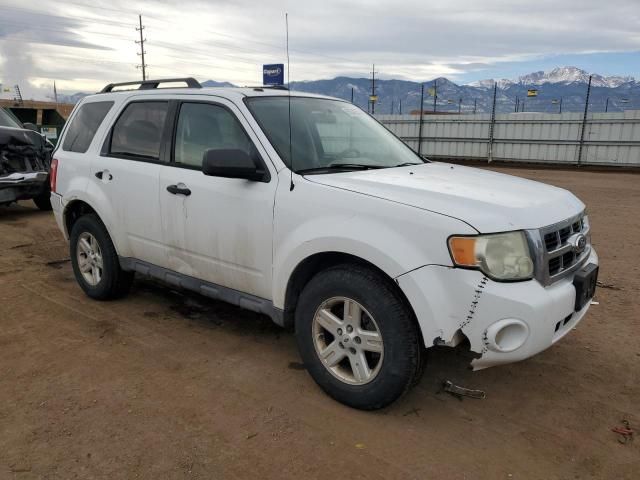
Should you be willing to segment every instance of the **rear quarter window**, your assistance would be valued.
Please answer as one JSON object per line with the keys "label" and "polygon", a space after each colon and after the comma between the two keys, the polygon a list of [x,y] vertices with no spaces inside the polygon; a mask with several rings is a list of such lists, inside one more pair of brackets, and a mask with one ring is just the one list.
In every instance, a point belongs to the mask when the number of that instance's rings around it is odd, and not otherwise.
{"label": "rear quarter window", "polygon": [[94,137],[97,130],[114,103],[110,101],[92,102],[81,105],[78,111],[73,117],[65,135],[62,147],[64,151],[83,153],[87,151]]}

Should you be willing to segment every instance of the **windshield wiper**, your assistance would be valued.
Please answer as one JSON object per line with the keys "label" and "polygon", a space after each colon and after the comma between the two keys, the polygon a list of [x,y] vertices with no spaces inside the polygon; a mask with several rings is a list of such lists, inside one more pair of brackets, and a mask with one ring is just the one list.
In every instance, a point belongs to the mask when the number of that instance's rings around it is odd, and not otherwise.
{"label": "windshield wiper", "polygon": [[424,163],[405,162],[403,163],[391,166],[390,168],[401,167],[413,165],[423,165]]}
{"label": "windshield wiper", "polygon": [[318,173],[329,172],[337,170],[362,170],[375,169],[386,168],[385,166],[369,165],[365,164],[349,163],[342,163],[338,164],[334,164],[326,166],[309,168],[305,169],[298,170],[295,172],[299,174]]}

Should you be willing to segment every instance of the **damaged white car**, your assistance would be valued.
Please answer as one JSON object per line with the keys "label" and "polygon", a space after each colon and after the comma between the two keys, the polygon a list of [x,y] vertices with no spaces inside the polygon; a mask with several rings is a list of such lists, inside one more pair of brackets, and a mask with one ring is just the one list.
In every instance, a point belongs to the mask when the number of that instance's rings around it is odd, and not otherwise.
{"label": "damaged white car", "polygon": [[53,145],[40,134],[32,129],[26,128],[7,110],[0,108],[0,205],[7,205],[20,200],[33,199],[36,206],[42,210],[51,210],[49,184],[49,170]]}
{"label": "damaged white car", "polygon": [[522,360],[546,349],[575,327],[588,310],[596,283],[599,261],[590,243],[590,227],[584,204],[566,190],[506,175],[424,160],[370,116],[346,101],[270,88],[201,88],[194,79],[184,79],[188,88],[160,88],[162,81],[141,82],[140,89],[116,92],[111,84],[100,94],[85,98],[74,110],[53,158],[51,199],[58,225],[68,239],[75,276],[88,296],[105,300],[126,294],[136,272],[268,315],[279,325],[294,326],[301,356],[309,373],[330,396],[350,406],[365,409],[381,408],[400,397],[420,378],[426,348],[468,341],[476,369]]}

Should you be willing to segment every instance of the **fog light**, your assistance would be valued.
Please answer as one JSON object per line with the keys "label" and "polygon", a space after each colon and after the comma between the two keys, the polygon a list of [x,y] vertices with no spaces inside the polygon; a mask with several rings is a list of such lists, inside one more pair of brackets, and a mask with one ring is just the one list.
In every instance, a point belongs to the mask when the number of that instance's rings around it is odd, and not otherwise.
{"label": "fog light", "polygon": [[526,323],[520,320],[514,319],[502,319],[492,324],[487,330],[485,334],[487,347],[492,350],[497,352],[506,353],[514,351],[521,347],[527,339],[529,334],[529,329]]}

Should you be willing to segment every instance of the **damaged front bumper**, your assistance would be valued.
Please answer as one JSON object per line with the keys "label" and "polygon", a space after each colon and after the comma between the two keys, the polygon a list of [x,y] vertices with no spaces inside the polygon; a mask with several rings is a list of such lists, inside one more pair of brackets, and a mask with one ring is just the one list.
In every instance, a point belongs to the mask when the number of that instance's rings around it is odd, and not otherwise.
{"label": "damaged front bumper", "polygon": [[[429,265],[400,276],[396,279],[413,307],[421,327],[426,346],[437,344],[456,345],[465,336],[469,339],[471,350],[481,355],[471,363],[475,370],[522,360],[541,352],[559,340],[581,321],[590,306],[589,302],[578,311],[574,310],[576,293],[571,276],[544,288],[537,280],[508,283],[492,281],[478,271],[459,269],[443,266]],[[597,255],[593,249],[586,263],[599,264]]]}
{"label": "damaged front bumper", "polygon": [[33,198],[45,194],[48,187],[47,183],[53,146],[37,132],[20,128],[6,127],[0,127],[0,204],[6,204],[19,200]]}

